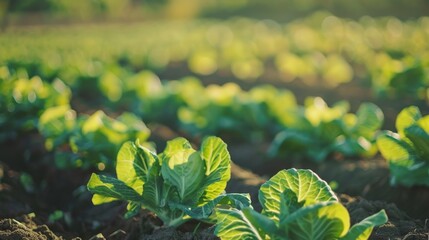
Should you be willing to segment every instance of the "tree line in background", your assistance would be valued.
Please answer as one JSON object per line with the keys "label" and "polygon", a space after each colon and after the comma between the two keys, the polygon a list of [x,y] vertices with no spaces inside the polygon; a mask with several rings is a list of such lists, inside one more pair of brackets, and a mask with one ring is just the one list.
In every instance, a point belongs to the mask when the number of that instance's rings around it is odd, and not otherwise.
{"label": "tree line in background", "polygon": [[191,0],[129,0],[125,1],[107,0],[77,0],[73,1],[65,0],[0,0],[0,17],[1,25],[5,28],[8,24],[37,23],[63,22],[102,20],[113,20],[117,19],[126,20],[160,18],[193,18],[197,17],[226,18],[236,16],[270,19],[283,22],[302,17],[319,10],[327,11],[340,17],[358,18],[366,15],[375,17],[382,16],[394,16],[400,19],[413,19],[426,15],[429,10],[429,0],[416,0],[412,1],[402,0],[381,0],[377,1],[367,0],[358,1],[348,0],[294,0],[284,1],[268,0],[264,1],[252,0],[238,0],[234,1],[224,0],[209,0],[205,1]]}
{"label": "tree line in background", "polygon": [[[78,6],[82,7],[89,6],[93,7],[95,11],[108,11],[110,7],[115,6],[114,1],[104,0],[77,1],[52,0],[4,0],[4,2],[8,2],[10,12],[49,12],[61,10],[65,10],[68,8],[73,8],[73,6]],[[131,5],[136,5],[159,6],[167,3],[168,0],[129,0],[130,1],[123,1]]]}

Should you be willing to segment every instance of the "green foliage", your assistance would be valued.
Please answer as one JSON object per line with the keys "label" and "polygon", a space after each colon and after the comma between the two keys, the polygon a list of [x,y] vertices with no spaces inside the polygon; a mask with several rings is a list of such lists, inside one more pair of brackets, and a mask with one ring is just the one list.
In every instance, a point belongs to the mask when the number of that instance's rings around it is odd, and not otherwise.
{"label": "green foliage", "polygon": [[277,134],[269,150],[271,155],[277,155],[288,154],[308,157],[313,160],[320,162],[333,153],[339,153],[346,156],[370,156],[376,153],[375,136],[382,124],[383,120],[383,113],[377,106],[371,103],[362,103],[356,114],[348,113],[349,107],[348,102],[338,102],[331,108],[320,98],[308,98],[304,108],[296,110],[294,124],[284,126],[286,129]]}
{"label": "green foliage", "polygon": [[[266,87],[254,88],[258,93],[243,91],[237,84],[229,83],[221,86],[217,85],[210,85],[204,89],[200,84],[198,88],[194,88],[191,94],[184,95],[184,105],[178,111],[179,120],[181,124],[181,128],[193,134],[202,136],[210,134],[223,135],[252,142],[259,142],[274,133],[274,118],[270,111],[267,100],[263,95],[272,93],[271,89]],[[279,97],[275,100],[284,100]],[[274,94],[273,98],[278,97]]]}
{"label": "green foliage", "polygon": [[185,138],[177,138],[168,142],[164,152],[157,154],[140,145],[139,141],[133,142],[126,142],[121,148],[118,154],[116,169],[117,178],[93,174],[88,183],[88,188],[94,195],[92,200],[94,204],[100,204],[117,200],[123,200],[128,201],[129,205],[127,216],[137,213],[142,208],[148,209],[157,215],[163,222],[165,226],[177,227],[191,218],[208,221],[213,211],[217,206],[241,208],[250,206],[250,197],[246,194],[223,194],[227,182],[230,178],[230,156],[226,148],[226,144],[220,139],[215,137],[208,137],[203,142],[200,151],[194,150]]}
{"label": "green foliage", "polygon": [[0,87],[0,141],[16,138],[21,133],[30,131],[34,129],[38,122],[38,118],[45,108],[68,105],[71,97],[71,91],[63,82],[57,79],[51,83],[44,82],[41,78],[37,77],[28,78],[26,72],[21,72],[17,74],[10,74],[7,68],[2,68],[3,73],[0,77],[1,82]]}
{"label": "green foliage", "polygon": [[46,149],[50,151],[54,148],[56,148],[67,142],[73,131],[76,126],[76,112],[71,109],[69,105],[65,105],[61,106],[48,108],[42,113],[39,119],[38,129],[40,133],[44,136],[45,140],[45,145]]}
{"label": "green foliage", "polygon": [[387,222],[387,216],[383,210],[363,220],[350,228],[350,218],[347,209],[338,202],[337,198],[327,183],[310,170],[301,170],[291,169],[281,171],[260,187],[259,198],[263,208],[261,214],[249,208],[245,208],[241,210],[233,209],[216,209],[217,223],[215,233],[222,239],[235,239],[239,238],[250,239],[292,239],[296,240],[329,239],[368,239],[373,227],[381,225]]}
{"label": "green foliage", "polygon": [[387,130],[377,138],[377,144],[383,157],[388,161],[391,174],[391,183],[394,185],[398,184],[410,187],[414,185],[424,185],[429,186],[429,116],[422,116],[419,109],[415,105],[402,110],[397,117],[396,122],[397,134]]}
{"label": "green foliage", "polygon": [[[0,44],[4,49],[0,58],[0,64],[8,66],[13,71],[23,68],[28,70],[31,77],[37,75],[49,81],[58,77],[64,80],[77,92],[87,97],[100,94],[109,101],[116,102],[128,91],[127,80],[131,74],[139,73],[143,69],[160,74],[167,69],[179,74],[171,77],[176,78],[182,75],[180,69],[188,69],[193,73],[200,75],[214,75],[230,77],[245,81],[252,81],[258,78],[279,82],[302,81],[310,86],[332,88],[352,82],[357,84],[352,86],[370,86],[376,95],[394,98],[427,99],[426,91],[429,85],[427,74],[429,63],[426,46],[428,39],[426,31],[429,21],[424,17],[417,20],[405,22],[393,17],[377,18],[364,17],[358,21],[336,17],[328,13],[319,12],[305,18],[285,24],[277,22],[238,18],[226,20],[198,20],[180,23],[176,22],[149,23],[121,26],[74,27],[61,29],[47,27],[42,31],[34,30],[30,33],[13,29],[0,36]],[[67,2],[72,10],[82,4],[91,11],[91,3],[71,3]],[[124,4],[108,1],[112,6]]]}
{"label": "green foliage", "polygon": [[277,220],[281,217],[280,215],[282,210],[281,199],[283,197],[287,197],[295,200],[289,203],[288,209],[292,209],[294,204],[300,204],[304,206],[317,202],[328,201],[336,201],[337,199],[334,193],[331,191],[329,186],[311,171],[302,171],[290,170],[288,171],[282,171],[278,173],[261,186],[259,193],[259,199],[264,210],[264,215]]}
{"label": "green foliage", "polygon": [[70,168],[77,167],[86,169],[95,167],[101,170],[111,171],[114,166],[113,159],[122,144],[130,139],[139,139],[143,144],[149,136],[150,132],[146,126],[138,117],[133,114],[126,112],[114,119],[109,117],[102,111],[98,111],[89,116],[81,116],[77,118],[75,111],[71,110],[69,106],[65,105],[64,106],[49,108],[41,115],[38,128],[41,133],[46,139],[45,144],[47,150],[54,152],[57,166],[61,168]]}
{"label": "green foliage", "polygon": [[52,10],[54,7],[54,1],[50,0],[13,0],[15,1],[10,1],[10,6],[9,4],[10,11],[17,12],[30,12],[47,11]]}

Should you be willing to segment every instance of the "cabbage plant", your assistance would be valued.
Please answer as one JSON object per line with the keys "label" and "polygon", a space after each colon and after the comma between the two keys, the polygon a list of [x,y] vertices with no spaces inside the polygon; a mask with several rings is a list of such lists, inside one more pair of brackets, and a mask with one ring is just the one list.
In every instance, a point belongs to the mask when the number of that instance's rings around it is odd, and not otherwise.
{"label": "cabbage plant", "polygon": [[92,168],[97,168],[100,170],[110,170],[114,169],[114,159],[122,144],[130,139],[139,139],[140,142],[145,143],[150,134],[150,130],[146,126],[138,117],[131,113],[126,112],[115,118],[111,118],[101,111],[98,111],[89,116],[76,116],[76,112],[67,105],[46,109],[40,118],[38,128],[41,133],[46,139],[45,144],[47,150],[54,152],[56,165],[61,168],[72,168],[76,167],[85,169]]}
{"label": "cabbage plant", "polygon": [[71,90],[61,81],[57,79],[50,83],[43,81],[40,77],[16,76],[0,73],[0,141],[16,138],[20,133],[28,132],[32,130],[37,126],[38,118],[45,108],[70,104],[69,103],[71,96]]}
{"label": "cabbage plant", "polygon": [[391,181],[392,185],[399,184],[406,186],[419,185],[424,185],[429,186],[429,115],[423,116],[417,106],[411,106],[402,110],[397,117],[396,124],[397,133],[386,131],[377,138],[377,144],[383,157],[388,161],[391,174]]}
{"label": "cabbage plant", "polygon": [[204,139],[200,151],[194,150],[189,142],[183,138],[177,138],[168,142],[166,148],[162,153],[158,154],[140,145],[138,140],[134,142],[126,142],[121,148],[118,154],[116,169],[116,178],[102,175],[92,174],[87,186],[93,194],[92,202],[96,205],[117,200],[124,200],[128,202],[128,211],[126,216],[131,216],[139,212],[141,208],[149,210],[157,215],[166,227],[177,227],[192,218],[210,221],[209,217],[216,206],[241,208],[250,206],[250,199],[248,194],[225,194],[224,192],[227,182],[230,178],[230,157],[226,145],[220,138],[214,137]]}
{"label": "cabbage plant", "polygon": [[240,86],[234,83],[228,83],[221,86],[217,85],[210,85],[205,88],[199,88],[200,92],[196,92],[193,88],[193,97],[183,97],[187,104],[178,109],[178,115],[181,128],[194,135],[208,135],[212,134],[221,135],[226,135],[252,142],[260,142],[273,124],[268,114],[268,109],[266,105],[263,101],[257,101],[251,98],[249,92],[243,91]]}
{"label": "cabbage plant", "polygon": [[305,108],[296,111],[289,116],[289,124],[286,124],[284,130],[277,134],[269,150],[269,154],[273,156],[286,154],[291,155],[304,156],[318,162],[325,160],[331,153],[338,153],[347,156],[372,156],[378,151],[375,143],[376,135],[383,122],[383,114],[380,108],[371,103],[365,103],[361,104],[356,114],[349,113],[349,104],[343,101],[336,103],[333,107],[329,107],[322,98],[307,98]]}
{"label": "cabbage plant", "polygon": [[383,210],[361,221],[350,228],[350,219],[348,211],[339,201],[327,183],[310,170],[301,170],[291,169],[282,170],[261,186],[259,193],[259,200],[263,208],[261,213],[257,212],[250,208],[245,208],[241,210],[233,209],[216,209],[217,225],[214,233],[222,239],[241,239],[258,240],[262,239],[325,240],[339,239],[344,240],[360,240],[367,239],[375,226],[381,225],[387,222],[387,216]]}

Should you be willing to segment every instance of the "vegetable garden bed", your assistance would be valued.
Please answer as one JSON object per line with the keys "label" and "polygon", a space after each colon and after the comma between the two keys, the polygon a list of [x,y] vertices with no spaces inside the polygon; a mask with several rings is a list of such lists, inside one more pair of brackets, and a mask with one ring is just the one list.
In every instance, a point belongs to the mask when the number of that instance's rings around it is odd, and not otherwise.
{"label": "vegetable garden bed", "polygon": [[[93,207],[88,194],[84,194],[76,198],[76,189],[88,181],[90,173],[82,170],[68,171],[51,168],[46,160],[46,153],[37,134],[31,134],[20,140],[6,143],[1,146],[6,153],[5,160],[1,166],[2,174],[2,203],[0,212],[2,220],[0,230],[1,236],[30,236],[35,239],[41,235],[49,236],[48,239],[57,239],[44,225],[46,224],[56,235],[68,239],[75,237],[101,239],[100,232],[107,239],[137,239],[137,235],[142,239],[217,239],[212,226],[190,221],[178,229],[159,229],[161,222],[153,215],[145,211],[128,221],[122,217],[126,206],[122,203],[114,203]],[[389,222],[373,231],[370,239],[427,239],[429,233],[426,218],[429,213],[426,206],[429,199],[429,189],[421,187],[415,187],[410,189],[389,187],[387,164],[378,158],[372,160],[340,159],[329,161],[317,165],[310,161],[296,161],[286,162],[279,159],[261,161],[262,153],[261,149],[246,145],[231,144],[228,148],[236,165],[232,165],[232,177],[227,187],[227,192],[237,192],[250,193],[255,209],[261,208],[257,198],[259,186],[279,169],[294,167],[312,169],[328,182],[335,179],[340,199],[350,212],[352,224],[384,208],[389,218]],[[178,134],[164,126],[157,125],[152,128],[152,139],[160,144]],[[26,186],[30,189],[23,189],[23,173],[33,176],[34,182]],[[42,179],[48,179],[46,188],[41,193],[37,187]],[[55,220],[52,213],[61,208],[64,215]],[[244,165],[258,174],[245,170],[238,165]],[[30,212],[36,212],[35,216],[25,214]],[[32,165],[25,164],[25,161],[32,161]],[[19,162],[6,159],[22,159]],[[29,229],[33,229],[34,235],[30,235]],[[30,153],[27,146],[33,146]],[[253,166],[248,162],[259,163]],[[62,195],[58,194],[60,188]],[[32,185],[37,189],[31,189]]]}
{"label": "vegetable garden bed", "polygon": [[[392,18],[355,21],[328,16],[315,16],[283,26],[274,22],[241,19],[172,23],[96,26],[85,29],[76,26],[63,30],[40,27],[13,29],[0,38],[9,51],[0,60],[0,239],[182,239],[228,239],[247,236],[257,239],[275,238],[286,239],[429,239],[429,116],[423,116],[429,109],[427,36],[428,18],[407,22]],[[319,27],[306,21],[323,21]],[[299,34],[314,36],[303,41]],[[159,28],[168,29],[158,36]],[[309,231],[314,228],[333,231]]]}

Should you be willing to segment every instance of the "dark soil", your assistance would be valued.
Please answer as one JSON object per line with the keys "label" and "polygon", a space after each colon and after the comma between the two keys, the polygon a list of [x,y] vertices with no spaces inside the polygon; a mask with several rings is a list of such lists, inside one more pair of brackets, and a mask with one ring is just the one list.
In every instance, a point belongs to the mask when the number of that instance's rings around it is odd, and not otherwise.
{"label": "dark soil", "polygon": [[4,219],[0,220],[0,239],[5,240],[23,240],[21,239],[28,240],[61,240],[65,239],[56,235],[45,225],[36,225],[30,217],[25,215],[25,216],[15,219]]}
{"label": "dark soil", "polygon": [[391,186],[389,179],[389,171],[386,162],[382,159],[379,157],[367,160],[353,160],[329,161],[314,169],[322,178],[328,181],[336,181],[338,184],[337,192],[344,193],[354,196],[360,196],[369,200],[379,200],[394,203],[402,210],[412,217],[424,220],[429,218],[429,187],[419,186],[410,187],[410,188],[399,186]]}
{"label": "dark soil", "polygon": [[173,239],[182,240],[193,240],[197,239],[202,240],[207,240],[220,239],[214,235],[213,231],[214,231],[213,227],[211,227],[195,233],[193,232],[182,232],[182,231],[171,228],[160,228],[154,231],[150,234],[143,234],[137,239],[142,240],[169,240]]}
{"label": "dark soil", "polygon": [[347,195],[341,194],[340,197],[341,202],[345,205],[349,212],[351,217],[351,223],[354,224],[375,213],[383,209],[385,210],[388,216],[389,220],[386,224],[374,229],[371,235],[370,239],[377,240],[398,240],[403,239],[412,240],[425,240],[429,239],[429,229],[427,225],[427,220],[426,223],[419,220],[415,220],[406,215],[405,213],[398,209],[395,204],[378,201],[369,201],[362,198],[361,197],[353,198]]}

